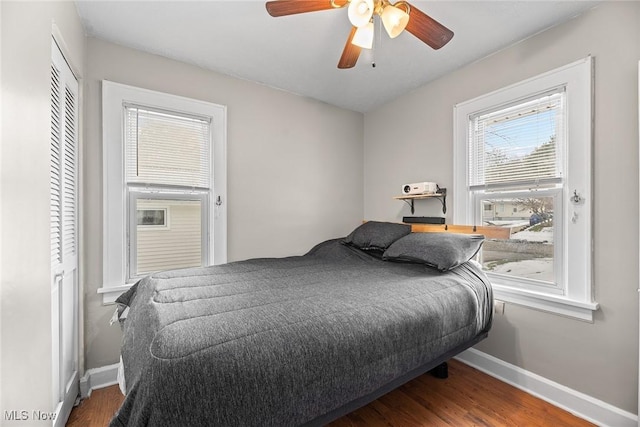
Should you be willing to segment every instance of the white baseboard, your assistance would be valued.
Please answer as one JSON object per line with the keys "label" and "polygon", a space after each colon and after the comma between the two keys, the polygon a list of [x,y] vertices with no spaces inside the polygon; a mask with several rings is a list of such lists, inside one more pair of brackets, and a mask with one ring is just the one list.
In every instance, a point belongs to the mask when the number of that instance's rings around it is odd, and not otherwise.
{"label": "white baseboard", "polygon": [[102,388],[117,384],[118,384],[117,376],[119,364],[114,364],[98,368],[90,369],[87,371],[80,381],[80,396],[83,398],[88,398],[93,390]]}
{"label": "white baseboard", "polygon": [[471,348],[459,354],[456,358],[462,362],[498,379],[565,410],[581,418],[603,427],[609,426],[614,427],[638,427],[638,416],[597,399],[552,381],[475,349]]}

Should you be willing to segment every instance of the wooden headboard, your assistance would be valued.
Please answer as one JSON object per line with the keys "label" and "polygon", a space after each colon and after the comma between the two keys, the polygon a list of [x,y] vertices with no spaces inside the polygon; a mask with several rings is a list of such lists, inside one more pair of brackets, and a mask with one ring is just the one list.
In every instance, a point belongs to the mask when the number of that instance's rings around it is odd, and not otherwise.
{"label": "wooden headboard", "polygon": [[411,226],[412,232],[448,232],[468,234],[483,234],[486,238],[499,239],[509,239],[512,231],[507,227],[485,226],[452,225],[446,224],[410,224]]}

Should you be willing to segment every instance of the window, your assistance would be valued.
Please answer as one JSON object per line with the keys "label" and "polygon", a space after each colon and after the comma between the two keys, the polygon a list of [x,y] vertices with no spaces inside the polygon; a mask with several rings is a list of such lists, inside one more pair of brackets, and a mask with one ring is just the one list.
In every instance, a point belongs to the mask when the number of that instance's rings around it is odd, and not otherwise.
{"label": "window", "polygon": [[[554,201],[562,192],[563,182],[563,148],[565,144],[565,112],[566,92],[563,86],[505,106],[501,105],[474,114],[469,117],[469,174],[468,191],[473,193],[473,204],[479,206],[498,206],[490,215],[473,212],[473,224],[501,226],[510,228],[513,242],[490,241],[484,245],[482,259],[485,270],[498,275],[509,276],[515,286],[526,287],[536,287],[543,291],[559,293],[561,284],[560,269],[554,267],[554,249],[560,245],[562,224],[553,221]],[[522,282],[521,278],[537,280]]]}
{"label": "window", "polygon": [[[210,175],[211,118],[207,117],[187,116],[174,112],[163,111],[132,104],[124,104],[125,177],[129,216],[128,227],[128,259],[127,280],[132,281],[152,272],[163,270],[208,265],[208,246],[205,237],[208,233],[207,205],[212,182]],[[171,215],[174,226],[169,228],[166,222],[167,214]]]}
{"label": "window", "polygon": [[140,278],[150,273],[163,270],[201,266],[226,262],[226,210],[222,201],[226,199],[225,108],[217,105],[104,81],[103,86],[103,119],[105,207],[104,252],[105,256],[103,293],[105,302],[111,302],[124,290]]}
{"label": "window", "polygon": [[481,261],[494,286],[496,298],[590,321],[597,304],[592,301],[591,270],[591,249],[591,76],[592,62],[591,57],[506,88],[455,106],[454,150],[455,162],[454,223],[508,227],[511,237],[507,240],[487,240],[483,246]]}
{"label": "window", "polygon": [[148,229],[167,228],[167,208],[155,209],[148,209],[138,203],[137,208],[137,228],[140,230]]}

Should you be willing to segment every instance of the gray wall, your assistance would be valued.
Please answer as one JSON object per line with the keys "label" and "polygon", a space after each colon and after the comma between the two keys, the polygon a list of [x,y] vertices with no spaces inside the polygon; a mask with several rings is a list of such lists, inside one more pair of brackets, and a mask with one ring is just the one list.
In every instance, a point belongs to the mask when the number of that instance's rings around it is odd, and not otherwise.
{"label": "gray wall", "polygon": [[228,106],[228,261],[257,257],[303,254],[319,241],[346,235],[361,222],[363,210],[363,115],[254,83],[225,76],[190,65],[90,38],[87,42],[87,69],[85,87],[84,226],[85,344],[87,369],[113,364],[118,361],[121,334],[118,327],[108,325],[114,306],[104,306],[96,290],[102,286],[102,192],[101,79],[107,80],[221,104]]}
{"label": "gray wall", "polygon": [[[595,57],[594,244],[595,298],[601,305],[593,324],[587,323],[508,304],[504,316],[497,317],[489,338],[476,347],[482,351],[633,413],[637,413],[638,343],[638,165],[638,61],[640,57],[640,2],[608,2],[569,22],[546,31],[448,75],[365,115],[365,219],[398,220],[409,213],[403,202],[391,200],[403,183],[430,180],[452,189],[453,181],[453,106],[458,103],[572,62],[590,54]],[[418,215],[438,215],[440,206],[436,200],[416,202]],[[450,224],[452,210],[450,205],[447,217]]]}
{"label": "gray wall", "polygon": [[[84,32],[72,2],[4,2],[0,3],[0,34],[2,58],[1,79],[1,98],[2,104],[0,158],[0,228],[2,235],[0,246],[0,339],[0,417],[4,418],[4,410],[30,410],[53,411],[52,390],[51,265],[50,214],[50,137],[51,111],[50,107],[52,22],[56,23],[65,42],[66,54],[76,71],[83,74],[85,41]],[[23,425],[24,421],[11,422],[3,420],[2,425]]]}
{"label": "gray wall", "polygon": [[[637,62],[640,57],[640,2],[606,3],[584,15],[455,72],[364,116],[256,84],[208,72],[199,68],[84,37],[72,2],[0,2],[2,114],[0,162],[0,232],[1,375],[2,409],[46,408],[51,404],[50,329],[49,142],[49,76],[51,20],[55,21],[63,34],[73,62],[84,78],[83,217],[83,253],[81,282],[84,286],[86,368],[102,366],[117,362],[120,339],[119,328],[107,326],[114,307],[103,307],[96,291],[101,285],[102,183],[100,97],[99,80],[105,79],[228,105],[229,259],[300,254],[322,239],[344,235],[364,218],[398,220],[409,211],[402,202],[392,200],[403,183],[428,179],[452,188],[452,109],[454,104],[593,54],[596,58],[595,187],[595,295],[602,306],[593,325],[508,304],[504,316],[497,318],[490,338],[478,346],[480,350],[631,412],[637,411],[638,310],[636,289],[638,284],[638,101]],[[438,214],[441,205],[435,201],[418,202],[418,215]]]}

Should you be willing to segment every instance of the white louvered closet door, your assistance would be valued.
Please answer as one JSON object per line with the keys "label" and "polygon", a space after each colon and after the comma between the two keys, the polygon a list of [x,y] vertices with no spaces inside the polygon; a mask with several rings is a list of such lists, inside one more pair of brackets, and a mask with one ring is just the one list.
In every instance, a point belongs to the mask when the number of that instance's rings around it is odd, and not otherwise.
{"label": "white louvered closet door", "polygon": [[79,303],[78,288],[78,238],[77,233],[78,211],[78,82],[53,38],[52,41],[51,92],[51,208],[50,212],[51,218],[52,328],[53,407],[56,414],[55,425],[64,425],[77,395],[79,382],[78,367],[78,307]]}

